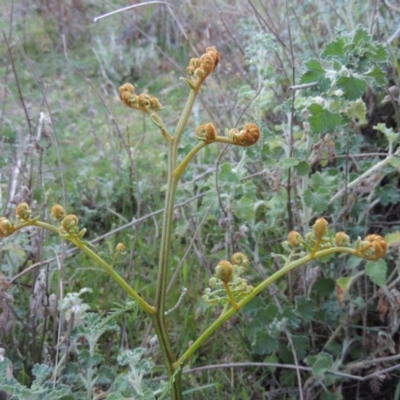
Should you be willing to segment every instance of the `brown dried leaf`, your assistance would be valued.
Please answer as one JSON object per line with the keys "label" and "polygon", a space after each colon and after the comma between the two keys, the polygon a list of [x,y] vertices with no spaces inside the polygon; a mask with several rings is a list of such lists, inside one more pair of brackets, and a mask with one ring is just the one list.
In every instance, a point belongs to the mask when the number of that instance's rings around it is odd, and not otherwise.
{"label": "brown dried leaf", "polygon": [[370,380],[369,385],[370,387],[372,392],[375,394],[379,394],[381,390],[382,384],[385,379],[385,375],[379,375],[377,374]]}
{"label": "brown dried leaf", "polygon": [[389,307],[388,305],[382,297],[379,297],[378,306],[377,304],[377,309],[379,313],[379,317],[382,322],[386,321],[385,320],[385,317],[388,311]]}
{"label": "brown dried leaf", "polygon": [[388,321],[388,325],[392,334],[397,331],[400,323],[399,317],[400,301],[400,292],[395,288],[394,288],[390,290],[389,295],[386,300],[389,302],[389,308],[387,317]]}
{"label": "brown dried leaf", "polygon": [[46,290],[47,285],[47,281],[46,270],[42,269],[37,277],[32,295],[30,297],[30,314],[36,318],[44,318],[45,314]]}
{"label": "brown dried leaf", "polygon": [[336,297],[338,301],[340,307],[343,309],[345,308],[345,297],[347,293],[347,291],[343,290],[337,283],[336,286]]}

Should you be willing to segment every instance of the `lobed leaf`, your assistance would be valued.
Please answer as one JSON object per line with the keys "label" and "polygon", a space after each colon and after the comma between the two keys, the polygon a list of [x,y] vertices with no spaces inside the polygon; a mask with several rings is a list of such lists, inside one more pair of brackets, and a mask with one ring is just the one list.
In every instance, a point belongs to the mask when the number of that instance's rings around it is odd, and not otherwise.
{"label": "lobed leaf", "polygon": [[311,114],[308,120],[311,128],[314,133],[324,133],[335,130],[342,122],[342,118],[339,114],[330,112],[330,111],[324,108],[319,104],[314,103],[307,108]]}
{"label": "lobed leaf", "polygon": [[296,306],[295,311],[299,317],[303,319],[306,323],[312,320],[314,316],[315,312],[315,304],[313,300],[308,298],[304,296],[297,296],[295,299]]}
{"label": "lobed leaf", "polygon": [[333,358],[331,354],[324,352],[320,352],[315,358],[315,360],[312,366],[313,372],[314,375],[319,376],[323,376],[326,372],[334,369],[334,362]]}
{"label": "lobed leaf", "polygon": [[384,285],[386,281],[387,269],[387,265],[385,260],[381,259],[377,260],[379,261],[369,261],[366,263],[365,270],[367,275],[371,280],[373,282],[377,285],[380,286]]}
{"label": "lobed leaf", "polygon": [[338,87],[342,89],[344,93],[343,95],[345,99],[351,100],[355,100],[360,98],[365,93],[367,85],[366,81],[352,76],[348,77],[342,76],[337,81]]}
{"label": "lobed leaf", "polygon": [[329,202],[331,197],[331,194],[329,189],[325,187],[320,187],[315,191],[310,190],[309,188],[304,191],[304,200],[307,206],[317,213],[321,214],[325,212],[329,206]]}

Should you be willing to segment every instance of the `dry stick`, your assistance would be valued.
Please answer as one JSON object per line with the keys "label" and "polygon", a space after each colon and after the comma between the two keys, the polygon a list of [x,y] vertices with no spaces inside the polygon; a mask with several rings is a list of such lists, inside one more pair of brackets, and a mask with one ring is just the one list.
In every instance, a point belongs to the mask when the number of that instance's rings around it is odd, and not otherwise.
{"label": "dry stick", "polygon": [[[6,103],[7,95],[6,97],[7,92],[5,89],[2,104],[2,108],[1,106],[2,111],[1,113],[2,117],[0,121],[0,132],[2,132],[3,125],[5,112]],[[11,6],[10,24],[9,28],[8,39],[9,41],[11,37],[11,26],[14,13],[14,5],[12,1]],[[7,88],[8,86],[9,64],[7,62],[5,69],[5,73],[4,88]],[[4,31],[2,35],[5,35]]]}
{"label": "dry stick", "polygon": [[176,303],[172,308],[165,312],[165,316],[169,315],[171,313],[177,309],[180,305],[183,299],[186,294],[188,289],[185,287],[184,287],[177,302]]}
{"label": "dry stick", "polygon": [[341,189],[329,200],[329,204],[333,203],[336,199],[340,198],[341,196],[345,194],[346,190],[350,189],[354,187],[377,171],[378,171],[389,163],[392,157],[395,157],[400,155],[400,148],[398,148],[395,153],[392,154],[388,154],[385,159],[375,164],[368,170],[359,176],[349,183],[348,184],[345,189]]}
{"label": "dry stick", "polygon": [[[352,154],[351,157],[354,158],[373,157],[386,157],[387,155],[387,153],[362,153],[358,154]],[[346,154],[343,155],[335,155],[335,159],[345,158],[349,156]],[[330,160],[327,158],[322,158],[319,160]],[[397,154],[393,154],[394,157],[399,157],[399,155]]]}
{"label": "dry stick", "polygon": [[[188,369],[182,370],[183,374],[189,374],[198,372],[203,371],[208,371],[213,369],[232,368],[264,367],[267,368],[273,367],[274,368],[290,369],[302,371],[313,372],[313,368],[297,365],[275,363],[255,362],[244,362],[242,363],[228,363],[222,364],[210,365]],[[335,371],[326,371],[326,373],[344,378],[358,381],[363,382],[400,368],[400,364],[372,373],[363,377],[361,376],[349,374],[343,372]],[[167,378],[165,376],[161,376],[153,379],[155,381],[161,380]]]}
{"label": "dry stick", "polygon": [[369,27],[369,32],[372,36],[373,27],[377,17],[377,5],[378,1],[376,0],[374,0],[373,9],[373,13],[371,18],[370,29]]}
{"label": "dry stick", "polygon": [[[322,8],[323,8],[322,12],[320,6],[318,2],[318,16],[321,16],[325,23],[325,27],[327,30],[329,35],[332,37],[333,33],[331,28],[329,24],[326,23],[326,17],[325,19],[326,14],[331,16],[331,13],[327,13],[325,4]],[[326,0],[329,5],[333,14],[335,15],[338,20],[340,20],[343,25],[346,26],[346,22],[340,14],[338,13],[337,8],[338,8],[336,3],[335,1],[333,5],[331,1],[332,0]]]}
{"label": "dry stick", "polygon": [[[261,25],[263,25],[264,24],[270,31],[285,50],[287,50],[286,45],[282,40],[277,33],[275,28],[272,27],[272,23],[268,24],[268,23],[260,14],[257,10],[255,6],[253,5],[252,1],[249,1],[249,3],[254,12],[254,13],[256,17],[259,22],[261,21],[262,22]],[[265,32],[265,28],[262,27],[264,26],[261,26],[263,29]],[[266,11],[265,7],[264,10],[265,11]]]}
{"label": "dry stick", "polygon": [[253,102],[256,100],[260,93],[263,85],[263,80],[259,78],[258,87],[256,92],[253,97],[246,105],[242,110],[239,115],[237,119],[234,127],[236,128],[238,126],[239,122],[243,116],[245,112],[249,109]]}
{"label": "dry stick", "polygon": [[[349,200],[348,182],[349,184],[350,156],[351,158],[350,151],[350,141],[348,133],[345,133],[346,139],[347,137],[346,144],[346,153],[344,159],[344,186],[343,191],[344,189],[343,197],[347,204]],[[344,214],[343,217],[343,226],[342,228],[345,232],[347,228],[347,219]],[[367,222],[367,219],[365,219],[365,222]],[[353,158],[352,161],[354,161]]]}
{"label": "dry stick", "polygon": [[[161,4],[166,5],[172,16],[173,16],[177,23],[184,37],[188,40],[188,37],[181,23],[177,17],[177,15],[179,15],[178,9],[170,4],[170,3],[163,1],[147,1],[149,2],[145,2],[125,7],[102,15],[95,18],[94,17],[94,22],[96,22],[101,19],[112,15],[132,9],[141,6],[146,5],[157,4]],[[177,12],[176,16],[172,11],[171,11],[172,7]]]}
{"label": "dry stick", "polygon": [[294,361],[296,367],[296,373],[298,384],[300,399],[303,400],[304,398],[302,386],[302,380],[299,367],[299,363],[297,355],[295,346],[293,342],[292,336],[286,326],[284,330],[290,346],[291,348]]}
{"label": "dry stick", "polygon": [[[56,350],[55,365],[58,365],[59,359],[59,346],[57,346],[57,343],[61,343],[61,338],[62,332],[61,332],[64,321],[64,318],[62,313],[60,313],[60,317],[58,321],[57,334]],[[54,249],[55,256],[60,274],[59,281],[58,280],[59,288],[59,297],[58,301],[59,301],[64,298],[63,297],[63,285],[62,274],[61,274],[63,263],[65,259],[60,262],[56,251]],[[54,376],[53,387],[54,389],[56,385],[57,375],[56,373],[57,369],[56,369],[55,368],[53,378]],[[56,323],[56,321],[53,322]]]}
{"label": "dry stick", "polygon": [[217,3],[216,6],[218,9],[219,15],[224,26],[227,31],[239,50],[244,57],[245,55],[245,51],[235,38],[237,37],[233,34],[232,33],[228,25],[226,22],[222,12]]}
{"label": "dry stick", "polygon": [[[293,169],[289,167],[288,172],[288,180],[286,189],[287,193],[287,201],[288,223],[288,231],[291,231],[293,228],[293,215],[291,207],[291,197],[292,173]],[[286,13],[287,23],[289,42],[289,48],[291,60],[292,68],[292,85],[295,85],[295,61],[294,56],[293,45],[289,20],[287,0],[286,1]],[[293,127],[293,123],[295,111],[294,107],[295,97],[295,91],[292,91],[292,102],[290,116],[291,120],[290,122],[289,153],[289,157],[292,158],[294,153],[294,144]],[[290,297],[293,299],[293,296]]]}
{"label": "dry stick", "polygon": [[383,0],[383,3],[389,8],[395,11],[400,13],[400,8],[397,7],[388,2],[387,0]]}
{"label": "dry stick", "polygon": [[[361,356],[364,356],[369,353],[369,350],[367,350],[367,339],[368,317],[368,307],[364,307],[364,309],[362,313],[361,312],[362,324],[362,347]],[[361,294],[363,289],[365,290],[364,297],[362,293],[361,295],[365,298],[368,298],[368,278],[365,273],[362,280],[364,280],[362,289],[361,290]]]}
{"label": "dry stick", "polygon": [[[218,7],[221,20],[225,28],[236,45],[239,50],[242,54],[244,56],[245,56],[245,52],[240,45],[236,39],[235,35],[233,34],[232,33],[225,21],[225,19],[222,12]],[[237,71],[239,71],[240,74],[243,80],[249,84],[250,83],[250,79],[248,74],[244,72],[236,57],[232,57],[231,62],[233,62],[235,66]]]}
{"label": "dry stick", "polygon": [[[180,73],[185,74],[185,73],[181,66],[173,59],[160,48],[156,43],[152,43],[152,44],[162,55],[164,57],[169,61],[170,61],[174,68],[178,70]],[[148,39],[151,40],[151,37],[144,31],[138,26],[136,26],[136,28],[139,32],[141,34]]]}
{"label": "dry stick", "polygon": [[[44,149],[38,144],[42,131],[41,121],[39,121],[38,126],[38,131],[36,139],[36,147],[39,159],[37,169],[37,174],[39,183],[41,188],[43,200],[46,198],[46,194],[45,185],[43,179],[43,157]],[[38,245],[35,249],[35,262],[42,259],[45,234],[45,230],[40,230],[35,232],[39,237],[38,241]],[[41,363],[40,354],[43,354],[43,348],[45,340],[45,335],[48,318],[45,318],[42,329],[43,329],[42,336],[41,344],[39,347],[39,359]],[[42,207],[42,215],[44,215],[46,206],[45,202],[43,202]],[[30,174],[34,175],[33,174],[33,156],[31,159],[31,169]],[[48,291],[48,282],[46,279],[46,291]],[[33,190],[32,193],[32,201],[33,199]],[[31,236],[30,238],[31,242],[32,240]],[[48,265],[47,268],[48,271]]]}
{"label": "dry stick", "polygon": [[[173,17],[176,21],[183,35],[193,51],[198,55],[198,52],[187,35],[184,27],[178,17],[183,20],[180,15],[177,8],[171,5],[170,3],[162,1],[150,1],[132,5],[104,14],[98,17],[94,18],[94,22],[97,22],[98,20],[115,14],[132,9],[143,5],[160,4],[166,5],[169,11]],[[179,64],[178,64],[163,51],[157,44],[153,43],[153,44],[163,56],[171,62],[177,70],[183,73],[183,70]],[[148,39],[151,39],[146,33],[137,26],[136,27],[141,34]],[[172,10],[173,8],[176,12],[176,15]]]}
{"label": "dry stick", "polygon": [[305,30],[301,21],[294,8],[292,6],[291,11],[295,17],[296,20],[300,28],[308,43],[309,47],[311,50],[313,54],[316,59],[319,59],[319,55],[316,49],[314,49],[314,47],[309,37],[309,36]]}
{"label": "dry stick", "polygon": [[395,361],[400,359],[400,354],[395,355],[383,357],[369,360],[365,360],[358,362],[351,363],[345,366],[347,370],[361,369],[367,367],[367,366],[390,361]]}
{"label": "dry stick", "polygon": [[[393,46],[390,46],[391,42],[400,36],[400,24],[399,26],[394,34],[390,37],[386,43],[388,52],[392,58],[393,60],[397,60],[395,53]],[[395,110],[397,125],[398,127],[400,124],[400,112],[398,111],[398,107],[396,107],[396,103],[394,100],[392,93],[389,92],[391,98],[392,104]],[[398,89],[399,89],[400,85],[399,80],[396,74],[393,74],[392,77],[394,82]]]}
{"label": "dry stick", "polygon": [[[292,337],[286,326],[284,326],[284,331],[287,338],[292,351],[294,362],[297,368],[296,369],[296,373],[299,391],[300,396],[300,400],[304,400],[303,392],[302,387],[302,383],[298,359],[296,351],[296,349],[293,342]],[[280,302],[278,298],[275,293],[272,295],[274,299],[280,313],[282,313],[282,307]]]}
{"label": "dry stick", "polygon": [[[14,198],[18,191],[17,187],[20,181],[20,177],[24,172],[29,159],[31,160],[31,166],[30,171],[29,182],[28,186],[30,189],[33,187],[32,180],[32,157],[28,157],[28,154],[24,154],[24,146],[22,146],[24,139],[20,137],[21,143],[22,154],[18,151],[15,152],[15,156],[16,158],[14,167],[12,167],[11,179],[10,180],[11,182],[9,187],[7,205]],[[33,136],[33,128],[31,124],[30,117],[23,96],[19,80],[11,50],[8,39],[3,31],[3,36],[6,44],[10,62],[16,83],[18,93],[22,107],[24,111],[28,127],[29,135],[28,133],[29,141]],[[28,145],[29,152],[31,152],[32,147]]]}
{"label": "dry stick", "polygon": [[304,89],[310,88],[313,87],[318,86],[318,82],[313,82],[309,83],[301,84],[297,85],[293,85],[288,88],[292,91],[294,91]]}
{"label": "dry stick", "polygon": [[13,71],[16,83],[18,93],[25,115],[26,120],[28,125],[30,135],[33,135],[33,128],[31,124],[30,118],[24,99],[19,81],[18,75],[16,70],[15,65],[10,46],[9,47],[9,42],[4,32],[3,33],[3,37],[5,41],[7,49],[8,54],[9,54],[11,66]]}
{"label": "dry stick", "polygon": [[[286,187],[287,199],[286,205],[288,216],[288,231],[292,230],[294,226],[293,215],[291,204],[292,174],[293,169],[289,167]],[[292,158],[294,153],[294,138],[293,129],[295,109],[294,110],[295,96],[296,92],[294,90],[291,92],[292,96],[292,100],[290,116],[289,150],[289,157]],[[287,0],[285,2],[288,33],[289,39],[289,46],[292,68],[292,85],[295,85],[295,63],[293,45],[289,20],[289,15]],[[289,297],[292,303],[294,295],[293,290],[293,286],[292,271],[289,271],[288,275]],[[296,372],[299,390],[301,400],[303,399],[301,376],[299,370],[296,370]],[[294,346],[288,331],[286,329],[286,334],[293,351],[294,361],[298,364]]]}
{"label": "dry stick", "polygon": [[[254,6],[251,2],[252,1],[249,2],[253,9],[256,17],[259,21],[259,22],[262,21],[268,28],[275,38],[281,45],[287,56],[289,57],[287,53],[288,51],[287,47],[283,41],[279,36],[276,31],[277,30],[272,28],[273,23],[272,22],[269,24],[263,19]],[[277,50],[274,50],[274,52],[280,65],[282,71],[285,75],[287,81],[291,81],[288,75],[284,66],[284,64]],[[261,23],[261,27],[265,33],[266,32],[267,32],[264,25],[262,24]],[[272,86],[272,89],[279,99],[280,98],[274,88]],[[271,21],[271,18],[269,17],[267,9],[263,7],[267,15],[270,19]]]}
{"label": "dry stick", "polygon": [[396,30],[396,32],[391,36],[390,37],[386,42],[387,45],[389,45],[397,39],[400,35],[400,25]]}

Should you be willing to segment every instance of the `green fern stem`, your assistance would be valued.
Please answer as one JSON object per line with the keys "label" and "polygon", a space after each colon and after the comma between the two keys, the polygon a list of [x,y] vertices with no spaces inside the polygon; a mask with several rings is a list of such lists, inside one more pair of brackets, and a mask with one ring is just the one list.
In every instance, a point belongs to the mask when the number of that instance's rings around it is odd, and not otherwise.
{"label": "green fern stem", "polygon": [[174,372],[172,366],[175,359],[172,349],[171,343],[168,334],[165,321],[166,299],[166,291],[168,279],[168,274],[170,259],[172,232],[172,223],[175,198],[178,180],[172,178],[172,173],[169,173],[162,227],[162,236],[160,246],[160,250],[158,274],[155,305],[156,309],[156,313],[152,319],[163,355],[167,369],[168,375],[171,377]]}
{"label": "green fern stem", "polygon": [[189,85],[191,89],[188,96],[187,100],[181,115],[177,125],[173,136],[174,146],[174,150],[175,150],[173,155],[176,161],[177,157],[176,152],[181,138],[184,132],[196,98],[199,90],[200,86],[195,86]]}
{"label": "green fern stem", "polygon": [[309,254],[297,260],[288,263],[281,268],[281,269],[259,284],[247,297],[236,303],[237,309],[232,307],[224,313],[208,327],[174,364],[174,369],[176,369],[183,366],[187,361],[204,343],[223,323],[230,319],[230,318],[270,285],[286,274],[290,271],[313,260],[335,253],[347,253],[358,257],[361,255],[355,249],[344,247],[334,247],[322,250],[313,254]]}
{"label": "green fern stem", "polygon": [[[167,140],[168,152],[168,174],[167,187],[162,226],[162,234],[160,248],[158,274],[155,305],[156,309],[156,313],[152,318],[169,377],[171,378],[176,370],[173,367],[175,359],[165,323],[166,299],[166,295],[172,240],[173,213],[178,183],[189,161],[199,149],[193,153],[193,156],[188,159],[186,164],[180,166],[178,173],[174,173],[176,168],[179,142],[183,134],[195,100],[199,89],[192,87],[171,141]],[[180,373],[174,376],[172,384],[172,396],[173,400],[182,400],[181,377]]]}
{"label": "green fern stem", "polygon": [[[72,243],[100,266],[126,293],[137,301],[142,309],[151,316],[155,315],[156,309],[145,301],[112,267],[78,238],[72,235],[67,235],[63,237]],[[27,226],[35,226],[52,231],[57,234],[61,234],[59,228],[50,224],[40,221],[33,220],[29,221],[26,221],[15,227],[18,230]]]}

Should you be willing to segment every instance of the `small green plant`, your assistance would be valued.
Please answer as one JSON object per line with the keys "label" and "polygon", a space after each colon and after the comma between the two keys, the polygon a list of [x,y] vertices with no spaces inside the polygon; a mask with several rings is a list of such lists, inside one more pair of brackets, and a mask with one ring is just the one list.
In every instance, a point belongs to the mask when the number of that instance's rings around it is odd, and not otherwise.
{"label": "small green plant", "polygon": [[[35,378],[29,389],[20,383],[12,376],[12,366],[9,360],[0,360],[0,388],[8,393],[12,394],[12,399],[61,399],[65,400],[90,399],[100,399],[105,397],[100,387],[108,386],[107,399],[135,398],[146,400],[155,399],[166,387],[166,382],[162,381],[154,383],[146,378],[153,368],[152,362],[144,358],[145,349],[125,350],[117,358],[118,365],[125,370],[121,373],[116,366],[104,365],[104,359],[98,350],[98,343],[101,336],[110,331],[119,331],[119,327],[115,323],[116,318],[125,312],[137,309],[137,303],[128,301],[124,305],[114,309],[104,319],[95,313],[88,312],[89,306],[82,301],[81,296],[86,292],[91,292],[90,288],[84,288],[78,293],[70,293],[61,300],[59,306],[60,315],[69,327],[69,336],[65,338],[60,345],[62,355],[54,367],[36,364],[31,372]],[[68,347],[76,356],[76,361],[68,361],[69,352]]]}
{"label": "small green plant", "polygon": [[[241,128],[232,128],[220,135],[212,122],[199,125],[193,136],[194,146],[181,158],[178,154],[178,149],[197,95],[206,78],[217,68],[220,56],[215,47],[209,47],[201,57],[191,59],[187,68],[188,78],[183,78],[189,89],[189,95],[174,132],[170,132],[161,117],[162,106],[158,99],[145,93],[137,94],[133,85],[127,82],[119,88],[120,99],[126,106],[149,115],[152,122],[157,126],[166,145],[168,154],[166,192],[159,253],[158,276],[153,299],[145,299],[114,269],[113,263],[128,246],[120,243],[116,246],[111,263],[102,258],[84,239],[86,230],[79,226],[79,217],[68,213],[59,205],[54,205],[50,213],[56,224],[41,221],[39,216],[33,216],[28,204],[20,203],[16,209],[16,220],[0,217],[0,237],[6,237],[26,227],[38,227],[52,231],[76,246],[108,274],[151,320],[158,339],[169,381],[167,387],[161,383],[155,386],[143,378],[150,370],[152,365],[142,358],[143,350],[139,349],[119,355],[118,361],[121,366],[129,365],[122,374],[101,365],[102,360],[97,353],[96,346],[100,337],[107,331],[118,329],[113,319],[121,313],[131,310],[136,306],[129,302],[104,320],[97,315],[86,311],[86,306],[79,300],[79,294],[67,296],[59,307],[64,316],[66,323],[70,321],[72,307],[75,321],[71,330],[72,343],[77,346],[83,340],[87,347],[79,352],[76,363],[67,364],[64,371],[68,384],[63,380],[58,380],[60,369],[64,367],[63,360],[59,361],[53,372],[43,366],[36,366],[33,371],[36,378],[30,390],[20,384],[11,376],[9,362],[0,362],[2,387],[18,399],[29,394],[30,398],[50,398],[51,388],[57,387],[58,392],[53,392],[65,399],[73,393],[73,387],[82,387],[87,399],[95,398],[99,385],[108,385],[107,399],[130,397],[150,399],[170,389],[172,399],[179,400],[183,398],[181,380],[183,368],[190,358],[221,325],[238,313],[258,295],[280,278],[291,271],[314,260],[328,258],[337,253],[348,254],[370,261],[376,261],[382,258],[388,249],[384,238],[378,235],[369,235],[353,242],[345,232],[336,232],[329,230],[328,223],[324,218],[317,219],[310,232],[304,235],[296,231],[290,232],[283,246],[287,253],[275,256],[283,262],[282,267],[260,283],[252,285],[242,276],[252,263],[245,253],[234,253],[230,260],[220,260],[202,298],[208,306],[223,306],[220,315],[188,348],[178,354],[173,349],[173,343],[168,331],[166,302],[171,262],[171,245],[173,238],[173,214],[179,181],[194,156],[202,149],[214,143],[221,143],[245,147],[254,145],[261,138],[261,130],[256,123],[247,123]],[[370,78],[380,78],[378,71],[363,64],[359,65],[356,60],[345,60],[349,66],[345,73],[337,61],[333,61],[333,72],[329,72],[319,61],[313,60],[307,63],[308,72],[303,75],[303,84],[317,80],[326,88],[328,79],[346,94],[336,92],[337,102],[302,101],[310,114],[310,124],[314,134],[334,128],[345,121],[339,114],[344,112],[349,118],[357,116],[351,110],[358,105],[348,102],[355,100],[365,88]],[[364,33],[359,31],[348,44],[344,37],[326,50],[326,57],[343,57],[349,51],[345,46],[355,46],[366,41]],[[352,66],[363,69],[363,75],[353,76],[348,70]],[[347,291],[350,283],[338,279],[338,286]],[[373,55],[383,57],[380,50],[370,49]],[[370,270],[369,276],[374,277],[374,269]],[[4,297],[7,289],[6,285],[2,292]]]}

